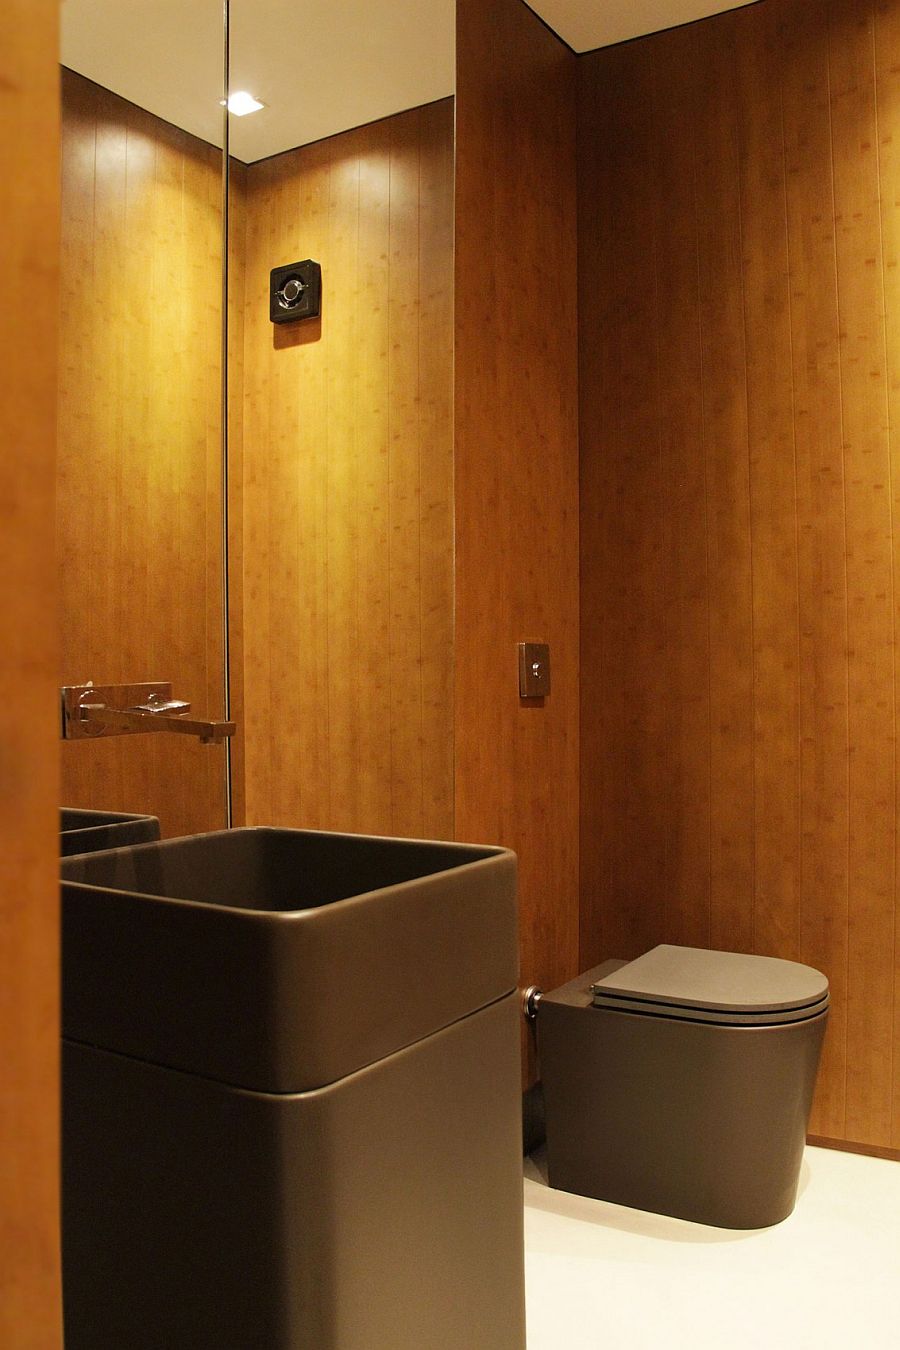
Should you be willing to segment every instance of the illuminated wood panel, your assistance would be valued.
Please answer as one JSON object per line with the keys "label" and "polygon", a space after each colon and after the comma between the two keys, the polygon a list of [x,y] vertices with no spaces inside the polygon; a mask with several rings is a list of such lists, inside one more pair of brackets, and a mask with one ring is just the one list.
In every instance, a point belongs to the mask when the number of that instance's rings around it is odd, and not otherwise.
{"label": "illuminated wood panel", "polygon": [[[578,530],[575,119],[575,58],[519,0],[460,0],[457,29],[456,380],[456,655],[456,837],[507,845],[519,856],[521,982],[551,988],[578,970]],[[550,642],[553,690],[543,701],[518,698],[517,643],[526,640]]]}
{"label": "illuminated wood panel", "polygon": [[812,1126],[815,1134],[880,1150],[900,1147],[897,877],[897,575],[900,172],[895,127],[900,111],[900,6],[896,0],[766,0],[756,5],[581,59],[580,118],[582,537],[582,710],[582,964],[671,941],[772,954],[808,962],[828,973],[834,1003]]}
{"label": "illuminated wood panel", "polygon": [[57,671],[54,535],[59,186],[58,181],[58,6],[50,0],[4,6],[0,67],[0,179],[4,204],[0,216],[0,248],[6,263],[0,323],[0,533],[4,566],[0,570],[0,680],[10,696],[0,740],[0,1052],[3,1061],[0,1100],[0,1343],[8,1350],[53,1350],[62,1344],[59,1256],[59,1105],[58,730],[54,714]]}
{"label": "illuminated wood panel", "polygon": [[[250,166],[245,174],[245,288],[243,370],[242,565],[246,820],[257,823],[419,836],[453,836],[452,672],[453,646],[452,408],[453,104],[446,99]],[[309,257],[322,265],[323,294],[321,319],[273,327],[267,311],[270,268]]]}
{"label": "illuminated wood panel", "polygon": [[[200,716],[222,716],[223,688],[221,493],[221,157],[219,152],[73,73],[63,70],[61,368],[60,372],[58,553],[60,566],[61,684],[168,679]],[[157,813],[167,834],[188,834],[224,825],[224,751],[180,736],[155,735],[63,744],[62,801],[69,806]]]}

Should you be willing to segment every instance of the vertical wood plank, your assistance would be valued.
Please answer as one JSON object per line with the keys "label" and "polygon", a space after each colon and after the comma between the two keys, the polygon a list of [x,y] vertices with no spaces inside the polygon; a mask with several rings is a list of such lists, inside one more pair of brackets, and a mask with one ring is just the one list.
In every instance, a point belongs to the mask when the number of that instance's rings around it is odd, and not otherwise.
{"label": "vertical wood plank", "polygon": [[[608,318],[618,346],[615,416],[619,449],[615,495],[605,502],[587,504],[600,512],[613,584],[612,604],[623,611],[619,627],[606,634],[611,651],[621,641],[631,652],[630,669],[598,683],[584,671],[583,712],[592,755],[608,758],[605,809],[610,813],[604,829],[610,851],[607,893],[603,899],[608,937],[625,958],[644,950],[652,933],[664,927],[671,875],[668,848],[671,818],[666,730],[674,706],[668,642],[672,619],[668,599],[672,530],[664,505],[671,483],[663,468],[660,369],[665,338],[642,342],[639,334],[659,331],[660,317],[659,278],[665,270],[663,224],[657,212],[658,125],[654,98],[655,72],[625,46],[615,77],[619,98],[606,134],[615,140],[616,220],[610,263],[620,281],[616,309]],[[603,455],[607,427],[602,425],[592,455]],[[608,712],[596,722],[597,710],[608,705]]]}
{"label": "vertical wood plank", "polygon": [[398,115],[392,122],[390,173],[390,221],[389,384],[390,410],[389,477],[389,520],[390,654],[392,833],[414,836],[422,832],[423,804],[422,755],[421,635],[419,626],[421,493],[420,488],[419,354],[419,110]]}
{"label": "vertical wood plank", "polygon": [[[575,59],[518,0],[484,6],[479,0],[462,0],[457,9],[457,131],[455,380],[456,618],[456,836],[504,843],[519,854],[521,979],[551,987],[577,970],[578,784],[578,534],[576,331]],[[516,642],[529,639],[550,641],[553,690],[540,707],[517,698]]]}
{"label": "vertical wood plank", "polygon": [[229,672],[232,716],[237,726],[231,745],[232,809],[234,825],[239,826],[246,824],[246,713],[244,693],[244,627],[246,608],[244,588],[245,546],[244,527],[244,490],[243,423],[244,386],[244,316],[246,300],[246,281],[247,223],[245,167],[233,158],[229,167],[228,348],[226,356],[228,387],[228,507],[229,535],[227,543],[229,561],[228,628],[230,663]]}
{"label": "vertical wood plank", "polygon": [[[592,285],[579,288],[580,571],[580,929],[580,965],[585,968],[599,963],[603,952],[618,949],[620,939],[615,927],[617,906],[612,894],[618,819],[613,802],[619,779],[614,767],[622,756],[622,664],[624,607],[614,601],[621,558],[615,525],[622,490],[617,482],[621,455],[621,419],[618,414],[619,362],[622,346],[616,337],[627,285],[619,267],[610,265],[621,226],[625,225],[622,176],[608,147],[619,146],[629,155],[616,119],[623,86],[620,49],[603,64],[582,60],[578,64],[578,277],[591,277]],[[596,369],[604,371],[604,379],[594,378]]]}
{"label": "vertical wood plank", "polygon": [[829,973],[832,1004],[812,1128],[818,1134],[838,1137],[844,1132],[846,1095],[846,983],[848,904],[848,798],[847,617],[845,491],[841,437],[841,402],[827,29],[815,0],[804,0],[784,8],[781,46],[789,237],[799,548],[801,694],[800,707],[801,796],[800,959]]}
{"label": "vertical wood plank", "polygon": [[885,1072],[891,1056],[893,980],[891,955],[894,937],[894,861],[896,838],[895,734],[891,506],[891,469],[889,457],[883,273],[879,208],[878,153],[874,77],[874,18],[871,4],[838,0],[831,7],[830,51],[841,379],[846,487],[849,668],[849,789],[850,812],[846,1131],[851,1140],[881,1144],[890,1130],[892,1091]]}
{"label": "vertical wood plank", "polygon": [[[896,130],[900,116],[900,9],[895,0],[880,0],[875,9],[875,65],[884,298],[888,417],[891,475],[891,524],[894,604],[893,642],[894,648],[895,793],[897,789],[898,747],[896,736],[896,651],[900,628],[897,542],[900,537],[900,466],[897,461],[900,444],[900,135]],[[896,838],[895,841],[893,900],[894,912],[894,1013],[890,1080],[893,1084],[891,1146],[900,1150],[900,900]]]}
{"label": "vertical wood plank", "polygon": [[[498,771],[498,758],[505,748],[501,701],[483,696],[495,664],[510,659],[506,651],[488,650],[479,643],[477,628],[470,632],[460,620],[477,575],[484,584],[483,541],[494,537],[502,468],[491,431],[479,438],[477,490],[469,491],[465,441],[495,398],[500,360],[497,270],[482,261],[494,257],[495,235],[493,192],[507,150],[502,141],[486,131],[494,125],[494,90],[488,76],[485,53],[500,43],[501,10],[470,7],[465,11],[457,3],[456,191],[454,213],[455,244],[454,389],[455,596],[454,733],[456,767],[454,797],[457,838],[501,839],[502,797],[500,792],[485,793],[481,785]],[[478,266],[479,305],[460,303],[468,266]],[[467,709],[474,729],[462,751],[458,723],[461,709]],[[492,576],[488,578],[487,594],[494,587]],[[468,828],[470,821],[478,825],[473,835]]]}
{"label": "vertical wood plank", "polygon": [[[658,420],[659,466],[667,531],[646,541],[657,554],[656,573],[660,583],[638,621],[650,628],[649,636],[665,633],[667,691],[658,690],[669,707],[665,728],[667,805],[651,799],[652,831],[664,835],[666,856],[665,875],[648,885],[661,889],[666,940],[691,946],[708,946],[710,934],[710,683],[707,495],[701,366],[696,146],[679,129],[697,124],[697,34],[693,25],[665,33],[654,47],[651,67],[655,153],[653,161],[656,319],[658,364],[656,416]],[[659,544],[670,549],[667,563]]]}
{"label": "vertical wood plank", "polygon": [[740,155],[750,471],[753,601],[755,895],[753,913],[754,950],[793,959],[799,953],[799,763],[798,746],[799,646],[796,491],[788,240],[786,224],[783,122],[779,93],[777,10],[763,4],[741,15],[743,36],[738,48],[737,75],[741,110]]}
{"label": "vertical wood plank", "polygon": [[[279,823],[272,812],[270,760],[268,740],[272,723],[269,634],[271,622],[268,561],[269,516],[268,483],[269,455],[252,453],[254,445],[269,445],[270,400],[265,338],[253,339],[268,312],[268,272],[266,264],[272,255],[268,240],[269,218],[267,212],[251,210],[249,172],[245,178],[246,220],[245,287],[242,414],[244,454],[241,485],[243,549],[242,576],[245,610],[243,653],[245,779],[243,785],[247,823]],[[256,167],[257,191],[271,191],[273,160]]]}
{"label": "vertical wood plank", "polygon": [[[303,365],[298,378],[302,396],[302,416],[297,440],[300,504],[301,589],[299,598],[302,609],[303,677],[300,682],[298,767],[302,777],[302,822],[328,829],[331,821],[329,662],[329,643],[315,640],[317,634],[326,633],[329,598],[328,536],[330,507],[327,467],[332,450],[328,410],[328,364],[330,356],[326,342],[319,343],[316,326],[311,325],[308,340],[298,334],[303,347]],[[332,275],[332,228],[329,187],[332,161],[338,149],[328,142],[307,149],[301,178],[302,228],[293,256],[311,256],[321,261],[325,276]],[[327,311],[317,330],[320,334],[331,321]]]}
{"label": "vertical wood plank", "polygon": [[329,321],[331,331],[326,379],[327,496],[326,559],[328,582],[327,637],[328,644],[329,816],[337,828],[351,828],[350,822],[357,816],[357,779],[356,740],[359,718],[355,669],[359,623],[357,581],[360,535],[363,523],[359,518],[357,492],[358,435],[355,417],[357,371],[355,355],[358,320],[358,252],[359,164],[362,150],[361,133],[350,132],[348,153],[342,149],[333,155],[330,166],[329,211],[331,271]]}
{"label": "vertical wood plank", "polygon": [[696,64],[692,76],[700,91],[701,102],[695,130],[698,273],[702,376],[702,407],[707,489],[707,533],[709,594],[710,789],[710,946],[746,952],[752,950],[754,878],[753,648],[750,486],[739,148],[739,111],[735,65],[737,33],[735,23],[724,18],[719,25],[697,24]]}
{"label": "vertical wood plank", "polygon": [[0,241],[7,265],[0,319],[0,533],[4,563],[0,572],[0,679],[16,696],[15,714],[6,718],[0,740],[0,1050],[3,1066],[0,1106],[0,1343],[9,1350],[53,1350],[61,1345],[58,1155],[59,931],[57,891],[58,856],[58,731],[54,715],[57,656],[54,536],[57,303],[59,296],[59,171],[58,7],[49,0],[4,5],[0,68]]}
{"label": "vertical wood plank", "polygon": [[423,832],[429,838],[453,837],[452,787],[454,772],[453,737],[447,714],[453,699],[453,667],[443,654],[453,649],[453,567],[446,562],[453,557],[453,458],[440,452],[447,436],[453,433],[453,275],[446,263],[453,255],[454,150],[452,101],[444,100],[420,110],[419,303],[420,549]]}
{"label": "vertical wood plank", "polygon": [[[385,374],[390,365],[391,225],[391,123],[379,123],[370,129],[366,153],[360,161],[360,201],[359,224],[361,322],[357,342],[358,375],[356,416],[363,453],[360,460],[358,500],[365,547],[360,551],[357,601],[360,617],[357,657],[360,762],[367,766],[359,775],[359,813],[376,833],[392,833],[391,799],[384,786],[392,782],[391,693],[391,636],[392,626],[390,572],[384,561],[389,557],[391,530],[390,493],[390,438],[393,401]],[[442,663],[447,647],[435,649],[435,658]],[[446,701],[441,712],[446,720]]]}
{"label": "vertical wood plank", "polygon": [[[269,584],[271,627],[267,652],[270,715],[284,727],[297,728],[301,720],[302,684],[296,677],[304,662],[304,631],[306,624],[301,587],[301,551],[307,512],[297,504],[303,500],[306,456],[298,452],[294,430],[308,415],[304,382],[296,370],[284,362],[271,366],[268,393],[268,436],[264,468],[267,485],[267,536],[261,542]],[[309,768],[295,734],[275,734],[274,724],[260,726],[264,738],[270,794],[270,813],[272,822],[303,820],[304,788]],[[289,264],[307,256],[299,239],[303,214],[301,187],[282,155],[272,161],[272,190],[264,214],[268,227],[268,268]],[[266,334],[266,296],[254,296],[256,326],[272,341],[278,330],[270,326]],[[255,210],[251,191],[247,210]],[[327,422],[318,431],[328,436]]]}
{"label": "vertical wood plank", "polygon": [[[671,528],[658,529],[666,488],[660,420],[660,341],[644,345],[633,339],[646,324],[658,330],[660,319],[660,223],[655,215],[658,122],[655,115],[654,73],[637,64],[629,51],[625,84],[637,80],[641,97],[626,102],[623,118],[630,163],[624,178],[622,207],[630,226],[618,234],[617,263],[624,277],[623,305],[616,326],[626,334],[619,365],[623,452],[616,516],[608,516],[607,528],[622,532],[625,565],[619,576],[620,593],[626,597],[626,638],[633,651],[633,671],[620,683],[621,715],[611,786],[618,783],[625,823],[617,850],[617,871],[609,901],[621,908],[626,921],[620,949],[629,956],[643,950],[647,933],[665,918],[670,872],[664,804],[667,797],[670,761],[663,732],[672,710],[668,641],[671,618],[666,602],[667,578],[661,566]],[[644,287],[640,281],[649,264],[652,268],[652,284]]]}

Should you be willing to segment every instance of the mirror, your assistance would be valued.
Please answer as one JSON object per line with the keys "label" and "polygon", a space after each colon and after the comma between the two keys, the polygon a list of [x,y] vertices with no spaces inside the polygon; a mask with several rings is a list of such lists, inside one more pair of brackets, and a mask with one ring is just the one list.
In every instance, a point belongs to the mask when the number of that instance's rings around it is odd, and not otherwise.
{"label": "mirror", "polygon": [[[64,99],[63,352],[61,365],[60,540],[64,684],[166,679],[199,717],[224,717],[227,667],[238,736],[230,750],[233,821],[442,838],[453,835],[452,684],[453,559],[452,436],[454,2],[230,0],[230,88],[254,93],[264,108],[229,120],[227,364],[227,494],[223,486],[221,93],[223,64],[222,0],[63,0]],[[228,817],[225,751],[177,735],[115,737],[63,745],[64,805],[158,814],[170,836],[220,827]],[[274,325],[269,321],[269,271],[310,258],[322,266],[320,316]],[[225,500],[229,520],[227,634],[223,601]]]}
{"label": "mirror", "polygon": [[[453,586],[452,415],[455,0],[345,0],[341,3],[231,0],[231,87],[254,95],[265,107],[231,122],[231,253],[230,478],[233,520],[242,532],[232,540],[232,665],[239,736],[235,817],[250,823],[430,838],[453,838],[452,665]],[[269,272],[310,258],[321,265],[321,315],[273,325],[269,312]]]}
{"label": "mirror", "polygon": [[[130,684],[140,681],[171,681],[176,698],[190,701],[192,717],[224,716],[222,348],[224,24],[219,0],[66,0],[62,7],[62,320],[59,446],[59,540],[62,652],[60,684]],[[62,742],[63,806],[155,814],[169,835],[222,827],[226,819],[226,751],[185,736],[160,733]]]}

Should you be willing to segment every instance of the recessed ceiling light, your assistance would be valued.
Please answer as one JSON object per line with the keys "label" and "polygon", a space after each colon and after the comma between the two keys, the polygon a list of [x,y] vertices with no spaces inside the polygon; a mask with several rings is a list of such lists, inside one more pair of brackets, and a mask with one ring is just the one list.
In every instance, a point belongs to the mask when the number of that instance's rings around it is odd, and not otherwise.
{"label": "recessed ceiling light", "polygon": [[228,111],[237,116],[243,116],[261,109],[266,106],[247,91],[238,91],[229,95],[227,102]]}

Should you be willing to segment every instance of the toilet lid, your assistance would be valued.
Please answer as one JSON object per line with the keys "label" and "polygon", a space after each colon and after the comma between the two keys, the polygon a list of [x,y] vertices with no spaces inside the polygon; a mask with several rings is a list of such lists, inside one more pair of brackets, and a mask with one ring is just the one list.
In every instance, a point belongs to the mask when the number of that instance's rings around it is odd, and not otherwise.
{"label": "toilet lid", "polygon": [[823,1012],[828,1005],[828,981],[821,972],[796,962],[762,956],[667,945],[661,945],[592,984],[594,1006],[694,1020],[743,1025],[767,1025],[804,1020]]}

